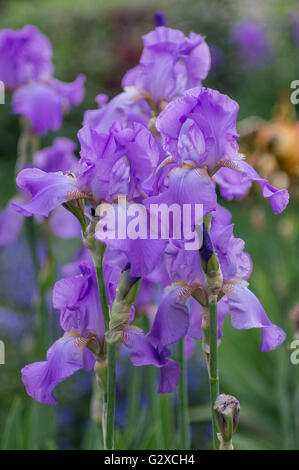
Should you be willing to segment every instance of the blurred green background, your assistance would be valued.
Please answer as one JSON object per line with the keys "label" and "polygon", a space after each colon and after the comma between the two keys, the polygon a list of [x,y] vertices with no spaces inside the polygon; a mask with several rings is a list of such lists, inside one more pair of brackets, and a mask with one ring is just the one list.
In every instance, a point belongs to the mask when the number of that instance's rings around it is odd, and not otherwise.
{"label": "blurred green background", "polygon": [[[216,64],[204,84],[228,94],[240,104],[240,120],[252,115],[268,119],[281,91],[289,93],[291,81],[299,78],[299,50],[292,41],[290,19],[299,9],[299,2],[288,0],[251,1],[225,0],[138,0],[84,0],[61,1],[55,0],[1,0],[0,5],[0,28],[20,28],[27,24],[34,24],[50,38],[54,53],[55,77],[70,82],[80,73],[86,74],[86,95],[83,103],[66,116],[61,131],[42,137],[42,146],[50,144],[56,135],[64,135],[76,140],[76,134],[81,125],[84,110],[95,108],[94,98],[99,93],[106,93],[112,96],[120,91],[120,80],[126,71],[137,63],[142,47],[141,36],[153,28],[153,13],[158,9],[166,12],[170,27],[201,33],[217,52]],[[289,345],[295,334],[289,313],[299,301],[299,272],[298,213],[299,205],[294,192],[287,210],[280,216],[273,216],[266,200],[259,199],[258,193],[253,193],[242,202],[222,202],[232,211],[236,236],[243,238],[253,261],[253,271],[250,281],[251,288],[257,294],[270,318],[287,331],[287,340],[276,352],[259,353],[260,332],[233,330],[227,318],[220,348],[220,368],[221,390],[237,396],[241,404],[240,426],[234,442],[237,449],[299,449],[299,366],[291,365]],[[88,421],[90,394],[90,380],[79,374],[57,388],[61,402],[55,411],[32,401],[25,393],[20,378],[20,367],[25,364],[19,344],[11,341],[6,353],[6,364],[0,366],[0,448],[95,448],[97,431],[93,423]],[[271,54],[262,64],[249,70],[242,66],[230,39],[230,31],[235,23],[248,17],[259,19],[265,28],[271,47]],[[190,360],[188,372],[190,387],[190,409],[193,448],[209,448],[211,444],[208,416],[207,379],[202,359]],[[14,170],[19,129],[18,118],[10,114],[9,100],[0,110],[0,206],[4,207],[14,193]],[[127,430],[123,415],[134,417],[134,409],[128,410],[120,399],[118,414],[119,430],[117,440],[119,448],[154,448],[158,445],[175,448],[177,442],[169,436],[169,443],[155,442],[155,431],[147,406],[147,399],[141,396],[136,403],[136,410],[142,409],[137,428]],[[4,250],[0,255],[0,281],[5,286],[9,280],[16,292],[23,288],[13,269],[22,270],[24,259],[18,252]],[[147,380],[148,370],[140,372],[137,378],[127,360],[123,367],[137,382]],[[173,412],[169,405],[169,398],[159,397],[157,403],[163,416]],[[65,242],[60,242],[58,251],[65,262],[76,248],[69,248]],[[15,302],[10,290],[7,294],[1,289],[0,308]],[[17,312],[31,317],[25,302],[19,301]],[[120,373],[120,397],[126,386]],[[28,345],[21,344],[25,351]],[[30,279],[30,272],[24,274]]]}

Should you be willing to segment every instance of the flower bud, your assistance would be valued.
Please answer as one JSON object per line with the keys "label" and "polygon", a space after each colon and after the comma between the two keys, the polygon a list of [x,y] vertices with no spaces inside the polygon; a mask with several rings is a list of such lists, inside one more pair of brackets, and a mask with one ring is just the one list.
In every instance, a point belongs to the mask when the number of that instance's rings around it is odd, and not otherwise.
{"label": "flower bud", "polygon": [[167,26],[167,17],[165,13],[161,11],[158,11],[154,13],[155,25],[157,27],[163,26]]}
{"label": "flower bud", "polygon": [[[231,443],[232,437],[236,430],[237,429],[240,409],[240,405],[238,400],[234,396],[224,394],[220,394],[217,398],[214,404],[214,412],[221,439],[225,445],[227,443]],[[224,444],[224,449],[232,448],[232,446],[227,448]]]}
{"label": "flower bud", "polygon": [[296,332],[299,331],[299,303],[297,303],[293,308],[290,313],[290,317],[293,327]]}
{"label": "flower bud", "polygon": [[128,324],[132,305],[135,300],[138,293],[141,281],[141,278],[134,277],[130,277],[130,270],[126,269],[123,273],[117,289],[115,299],[112,306],[110,315],[109,330],[105,333],[106,341],[111,344],[113,344],[119,341],[122,335],[123,330]]}
{"label": "flower bud", "polygon": [[106,245],[100,241],[94,238],[95,230],[97,224],[99,219],[95,212],[93,208],[90,217],[89,215],[90,222],[86,228],[82,236],[84,245],[89,251],[93,259],[95,266],[97,267],[101,266],[104,254],[106,247]]}
{"label": "flower bud", "polygon": [[204,222],[203,227],[202,240],[202,245],[199,251],[201,263],[202,268],[204,272],[208,291],[208,295],[218,295],[222,287],[223,279],[217,255],[215,251],[208,231]]}

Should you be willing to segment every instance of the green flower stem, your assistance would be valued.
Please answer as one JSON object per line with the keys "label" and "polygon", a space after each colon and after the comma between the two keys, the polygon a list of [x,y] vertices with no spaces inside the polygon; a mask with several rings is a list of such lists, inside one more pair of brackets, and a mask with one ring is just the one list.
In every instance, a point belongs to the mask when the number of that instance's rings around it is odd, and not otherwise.
{"label": "green flower stem", "polygon": [[114,450],[114,429],[115,407],[115,399],[116,377],[115,364],[116,344],[107,344],[107,353],[108,369],[107,392],[107,409],[106,432],[106,450]]}
{"label": "green flower stem", "polygon": [[154,366],[148,366],[148,387],[150,399],[151,421],[152,425],[154,429],[154,448],[158,450],[163,449],[162,444],[163,437],[162,436],[160,409],[159,398],[157,392],[156,375],[156,371]]}
{"label": "green flower stem", "polygon": [[104,319],[105,329],[107,332],[109,329],[109,308],[106,291],[104,279],[102,263],[101,266],[96,267],[96,271],[100,298],[102,309]]}
{"label": "green flower stem", "polygon": [[37,289],[37,300],[35,306],[35,321],[37,332],[38,332],[35,346],[36,354],[40,355],[44,354],[47,343],[48,334],[47,329],[47,318],[46,287],[43,281],[42,270],[37,251],[37,246],[38,240],[35,220],[32,216],[25,220],[25,226],[29,247],[34,268],[34,272]]}
{"label": "green flower stem", "polygon": [[[47,312],[47,304],[46,297],[48,285],[47,281],[53,270],[53,266],[49,236],[45,238],[48,253],[48,257],[44,273],[39,258],[37,248],[38,244],[37,227],[34,217],[27,217],[25,225],[26,233],[29,247],[34,268],[38,296],[35,308],[37,333],[36,350],[38,355],[43,354],[48,345]],[[15,170],[16,174],[25,164],[32,163],[34,153],[39,149],[39,137],[33,130],[29,121],[25,118],[21,118],[20,122],[21,132],[18,143],[18,156]]]}
{"label": "green flower stem", "polygon": [[180,447],[181,450],[188,450],[190,447],[190,430],[189,426],[188,403],[187,378],[186,363],[185,359],[184,342],[183,338],[178,344],[178,361],[181,368],[181,372],[179,388],[179,413],[178,417],[179,419]]}
{"label": "green flower stem", "polygon": [[140,393],[142,378],[142,374],[141,376],[142,371],[140,367],[132,366],[131,369],[129,389],[129,397],[130,397],[128,413],[128,429],[135,429],[136,423],[138,421],[138,417],[140,410]]}
{"label": "green flower stem", "polygon": [[[159,416],[160,414],[161,439],[161,449],[165,450],[169,450],[174,448],[174,427],[172,406],[171,399],[173,394],[162,394],[158,396],[159,400],[160,409]],[[157,394],[155,390],[156,396]]]}
{"label": "green flower stem", "polygon": [[[106,450],[114,450],[114,427],[115,405],[115,389],[116,385],[115,364],[115,344],[107,344],[107,362],[108,366],[107,379],[107,392],[105,395],[105,399],[107,399],[107,403],[104,403],[106,430],[104,434],[104,445]],[[105,326],[105,330],[109,331],[109,308],[106,291],[103,272],[103,265],[104,249],[102,254],[95,264],[96,271],[99,291],[101,303]]]}
{"label": "green flower stem", "polygon": [[209,298],[209,306],[210,334],[210,350],[209,359],[210,363],[209,372],[210,392],[211,412],[212,418],[213,438],[214,448],[216,451],[219,447],[219,443],[217,435],[217,426],[215,416],[213,410],[214,404],[219,394],[219,381],[218,370],[217,331],[217,296],[212,294]]}

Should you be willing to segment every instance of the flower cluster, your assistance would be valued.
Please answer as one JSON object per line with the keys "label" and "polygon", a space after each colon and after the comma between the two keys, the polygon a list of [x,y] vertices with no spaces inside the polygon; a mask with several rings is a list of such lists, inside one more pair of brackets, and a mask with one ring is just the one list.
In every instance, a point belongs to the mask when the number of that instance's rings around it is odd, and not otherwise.
{"label": "flower cluster", "polygon": [[[259,182],[264,198],[268,198],[274,214],[285,210],[289,198],[287,190],[278,190],[257,174],[238,151],[236,122],[239,108],[236,102],[220,92],[201,86],[210,69],[210,51],[202,35],[191,33],[188,38],[180,31],[162,25],[143,37],[144,48],[139,64],[124,76],[122,92],[110,101],[103,94],[96,97],[100,108],[85,112],[83,127],[77,132],[81,147],[79,162],[63,160],[59,169],[53,164],[50,149],[35,156],[35,162],[44,161],[35,168],[25,168],[17,175],[17,185],[31,199],[13,202],[14,210],[25,216],[47,216],[62,205],[79,218],[84,242],[92,256],[85,251],[82,255],[85,260],[74,266],[72,274],[56,283],[53,295],[53,306],[60,311],[60,323],[65,335],[48,350],[47,361],[28,365],[22,370],[23,381],[29,394],[39,401],[53,406],[56,402],[52,391],[57,384],[81,368],[89,370],[105,355],[106,342],[120,340],[131,352],[131,360],[136,366],[153,365],[161,369],[160,393],[169,393],[179,384],[180,366],[171,357],[174,344],[186,336],[186,355],[191,355],[193,340],[203,338],[203,323],[208,315],[208,299],[211,288],[218,299],[218,336],[222,336],[222,325],[226,316],[230,315],[233,326],[238,329],[260,328],[262,332],[261,351],[268,351],[279,346],[285,337],[284,332],[270,321],[257,298],[247,287],[252,265],[249,255],[245,253],[243,240],[234,237],[230,212],[219,205],[216,188],[227,199],[240,198],[248,192],[253,181]],[[68,106],[78,101],[75,84],[71,88],[52,79],[50,61],[51,51],[47,40],[37,52],[34,46],[35,29],[29,26],[11,38],[11,32],[1,33],[0,50],[7,50],[5,57],[13,53],[15,73],[6,74],[7,85],[15,89],[13,110],[28,115],[37,131],[55,127],[56,103],[49,95],[67,98]],[[142,224],[151,205],[180,206],[199,204],[203,207],[203,243],[200,250],[185,251],[183,238],[171,236],[167,239],[158,236],[154,239],[139,237],[129,238],[126,232],[114,239],[103,235],[103,213],[107,205],[114,207],[120,219],[124,201],[130,212],[127,224],[135,220],[134,203],[142,204],[144,218],[137,218]],[[104,278],[111,313],[109,331],[105,326],[93,261],[98,246],[106,248],[103,262]],[[46,86],[51,104],[47,104],[47,123],[39,115],[37,124],[31,105]],[[152,324],[146,334],[133,323],[140,314],[147,314]],[[141,282],[139,294],[131,296],[131,287]],[[209,277],[211,272],[218,273],[216,289]],[[193,228],[197,230],[201,220],[195,220]],[[4,60],[1,56],[0,79]],[[123,282],[128,286],[123,293]],[[29,64],[25,71],[23,61]]]}
{"label": "flower cluster", "polygon": [[32,25],[27,25],[21,30],[14,31],[9,29],[0,31],[0,79],[8,90],[12,91],[12,107],[13,113],[26,116],[37,134],[45,134],[48,130],[57,131],[61,126],[63,113],[70,110],[72,106],[81,102],[84,95],[84,82],[86,77],[79,75],[73,83],[66,83],[53,78],[53,66],[51,61],[52,49],[48,39]]}

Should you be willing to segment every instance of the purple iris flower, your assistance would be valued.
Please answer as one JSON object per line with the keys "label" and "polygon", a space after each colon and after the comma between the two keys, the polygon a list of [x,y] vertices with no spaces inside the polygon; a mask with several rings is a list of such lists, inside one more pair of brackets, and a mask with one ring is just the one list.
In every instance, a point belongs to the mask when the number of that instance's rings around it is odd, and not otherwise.
{"label": "purple iris flower", "polygon": [[0,31],[0,78],[9,89],[13,90],[21,85],[33,80],[43,80],[52,75],[53,69],[51,61],[52,53],[52,49],[50,43],[46,37],[37,30],[36,26],[28,25],[22,29],[16,31],[8,29]]}
{"label": "purple iris flower", "polygon": [[165,13],[161,11],[156,11],[154,15],[155,21],[155,26],[157,27],[166,26],[167,28],[167,18]]}
{"label": "purple iris flower", "polygon": [[[233,225],[229,223],[231,217],[228,211],[218,206],[212,217],[210,235],[213,245],[218,257],[223,275],[222,297],[218,303],[218,337],[222,336],[222,327],[225,317],[230,313],[233,326],[238,329],[262,328],[262,334],[261,351],[269,351],[279,346],[285,338],[285,334],[281,328],[271,323],[258,299],[247,287],[252,265],[249,255],[244,252],[244,241],[233,236]],[[167,267],[169,276],[173,283],[166,291],[158,310],[148,337],[151,343],[162,353],[171,345],[188,335],[196,339],[201,338],[201,316],[207,309],[204,292],[206,288],[204,277],[199,260],[194,256],[194,252],[186,252],[177,240],[171,243],[165,254]],[[196,309],[198,317],[194,317]],[[199,303],[195,302],[194,298],[198,299]]]}
{"label": "purple iris flower", "polygon": [[[224,177],[223,168],[228,172],[240,172],[240,178],[232,176],[221,194],[230,198],[243,194],[249,190],[252,181],[258,181],[262,189],[263,196],[269,198],[274,213],[279,213],[287,206],[289,196],[287,190],[279,190],[269,185],[266,179],[260,177],[251,166],[246,163],[238,152],[236,121],[239,108],[238,104],[227,96],[209,88],[195,88],[186,92],[183,97],[175,100],[168,104],[158,117],[156,125],[161,135],[164,150],[171,156],[160,165],[157,174],[157,189],[158,195],[151,198],[148,202],[170,202],[175,199],[181,203],[192,202],[202,203],[204,207],[204,214],[215,209],[216,196],[211,178],[216,172],[215,179],[221,185]],[[220,176],[218,180],[218,169]]]}
{"label": "purple iris flower", "polygon": [[36,134],[44,134],[50,130],[56,131],[61,127],[63,114],[69,111],[71,107],[81,102],[84,96],[84,86],[85,76],[79,75],[73,83],[65,83],[52,77],[53,67],[51,61],[52,49],[48,39],[33,26],[29,25],[18,31],[4,30],[0,32],[0,79],[13,92],[12,103],[13,113],[27,116]]}
{"label": "purple iris flower", "polygon": [[[289,200],[289,192],[285,189],[278,189],[269,184],[266,178],[263,178],[244,160],[242,155],[239,155],[239,157],[233,160],[223,160],[220,164],[220,170],[216,172],[214,179],[219,185],[221,194],[228,199],[239,198],[245,195],[248,191],[253,181],[258,182],[261,188],[263,197],[269,199],[273,213],[276,214],[281,213],[287,207]],[[237,176],[234,174],[238,172]]]}
{"label": "purple iris flower", "polygon": [[22,369],[22,379],[28,394],[38,401],[51,405],[57,405],[53,392],[56,385],[81,369],[88,370],[93,369],[96,360],[94,355],[86,346],[91,342],[100,345],[104,335],[104,323],[100,303],[95,271],[92,263],[82,263],[79,267],[81,271],[78,275],[60,280],[55,284],[53,294],[53,306],[60,311],[60,324],[66,334],[52,345],[47,354],[47,361],[30,364]]}
{"label": "purple iris flower", "polygon": [[[51,211],[67,201],[79,199],[90,199],[97,204],[106,201],[112,204],[120,196],[127,198],[129,202],[137,198],[144,197],[148,187],[147,184],[157,164],[159,157],[159,151],[154,138],[148,129],[138,123],[134,123],[131,128],[124,128],[120,125],[116,124],[112,126],[108,134],[100,134],[88,126],[84,126],[79,132],[79,138],[81,145],[81,158],[78,164],[77,174],[69,173],[46,172],[36,168],[27,168],[21,171],[17,178],[17,183],[20,189],[30,194],[32,198],[29,202],[20,205],[14,204],[15,209],[26,216],[33,215],[48,216]],[[132,240],[128,238],[113,240],[103,240],[98,231],[96,237],[105,242],[113,249],[125,253],[128,258],[134,276],[138,276],[148,274],[158,262],[166,245],[166,240],[158,240],[144,239]]]}
{"label": "purple iris flower", "polygon": [[34,130],[38,134],[44,134],[50,130],[55,132],[61,127],[62,123],[63,113],[69,111],[72,106],[78,104],[82,101],[84,94],[84,85],[85,77],[80,74],[75,81],[71,83],[64,83],[51,78],[45,81],[30,82],[23,85],[14,92],[12,102],[13,113],[26,116],[30,121]]}
{"label": "purple iris flower", "polygon": [[[56,399],[53,393],[55,386],[81,369],[90,370],[94,367],[96,359],[95,355],[87,346],[92,343],[100,349],[103,342],[104,332],[104,323],[101,308],[95,270],[92,263],[84,262],[79,266],[80,274],[60,280],[55,284],[53,294],[53,306],[60,311],[60,324],[66,334],[52,345],[47,354],[47,361],[34,363],[26,366],[22,369],[22,379],[28,394],[38,401],[52,406],[56,404]],[[166,393],[176,386],[179,366],[164,355],[159,355],[158,351],[153,347],[141,330],[135,327],[128,326],[124,331],[122,341],[131,350],[131,360],[136,365],[154,365],[161,369],[161,376],[160,391]],[[116,289],[121,273],[118,266],[110,261],[110,269],[103,268],[106,284],[113,282]],[[112,265],[117,271],[117,280],[113,272]]]}
{"label": "purple iris flower", "polygon": [[293,13],[290,18],[289,21],[291,28],[291,36],[293,43],[296,47],[299,47],[299,16],[297,12],[295,13]]}
{"label": "purple iris flower", "polygon": [[223,50],[218,46],[210,44],[209,45],[211,56],[211,71],[213,72],[217,72],[223,68],[225,62],[225,58]]}
{"label": "purple iris flower", "polygon": [[93,195],[94,200],[98,202],[103,199],[106,201],[112,201],[118,195],[127,196],[129,200],[139,196],[145,188],[144,185],[153,172],[157,164],[159,157],[159,151],[154,138],[148,129],[139,123],[134,123],[131,128],[124,128],[118,124],[114,124],[111,128],[108,134],[100,134],[88,126],[84,126],[77,134],[81,144],[81,158],[79,164],[78,186],[81,191],[90,191]]}
{"label": "purple iris flower", "polygon": [[143,37],[144,45],[144,49],[139,64],[128,72],[125,76],[122,83],[123,87],[130,86],[134,86],[142,93],[149,93],[154,102],[157,103],[163,99],[168,101],[180,95],[187,89],[196,86],[200,86],[203,79],[205,79],[210,68],[210,54],[209,49],[203,37],[198,34],[190,33],[190,37],[185,37],[181,31],[168,28],[164,26],[160,26]]}
{"label": "purple iris flower", "polygon": [[263,25],[258,21],[249,19],[245,19],[236,24],[231,31],[231,39],[237,48],[240,57],[245,67],[254,67],[263,64],[271,50],[267,34]]}
{"label": "purple iris flower", "polygon": [[51,211],[65,202],[80,198],[89,197],[88,194],[82,193],[78,190],[76,177],[72,174],[64,174],[56,172],[45,172],[37,168],[26,168],[19,173],[16,181],[19,188],[32,196],[31,200],[22,205],[16,204],[12,204],[16,211],[21,213],[26,216],[39,215],[44,216],[48,216]]}
{"label": "purple iris flower", "polygon": [[25,386],[27,393],[33,398],[38,401],[52,406],[56,405],[57,401],[53,393],[55,386],[72,375],[80,369],[88,370],[92,370],[95,363],[95,359],[93,353],[85,347],[86,341],[80,337],[74,334],[66,334],[55,342],[47,352],[47,360],[43,362],[38,362],[27,365],[22,370],[22,380]]}
{"label": "purple iris flower", "polygon": [[76,144],[72,140],[62,137],[60,137],[55,139],[50,147],[46,147],[40,150],[33,155],[33,166],[38,168],[44,171],[51,172],[76,172],[77,168],[78,160],[74,154],[76,148]]}
{"label": "purple iris flower", "polygon": [[16,212],[10,203],[17,204],[22,204],[24,201],[22,197],[18,196],[19,197],[14,197],[0,213],[0,249],[7,245],[14,242],[18,239],[20,231],[22,227],[23,223],[23,218],[22,214]]}
{"label": "purple iris flower", "polygon": [[[133,277],[142,277],[152,272],[159,262],[168,242],[166,239],[158,239],[150,238],[150,217],[146,208],[142,206],[143,210],[138,216],[138,226],[142,231],[140,234],[136,229],[136,236],[130,238],[127,234],[129,225],[133,223],[136,217],[135,210],[135,206],[133,206],[125,200],[119,198],[118,203],[112,204],[104,217],[100,219],[96,227],[95,236],[96,239],[106,244],[110,249],[118,251],[126,255],[130,268],[130,272]],[[119,228],[121,220],[126,221],[123,225],[126,230],[126,234],[119,236]]]}
{"label": "purple iris flower", "polygon": [[89,110],[84,113],[84,125],[88,125],[99,133],[108,133],[113,124],[117,122],[125,127],[132,125],[134,122],[138,122],[146,127],[147,127],[149,119],[151,115],[151,109],[145,100],[140,99],[140,93],[133,87],[127,87],[124,91],[114,97],[107,104],[108,97],[105,95],[98,95],[96,99],[99,106],[99,110]]}
{"label": "purple iris flower", "polygon": [[[43,170],[41,174],[44,175],[44,172],[75,171],[77,167],[78,161],[74,154],[75,147],[75,143],[69,139],[65,138],[58,138],[53,141],[53,146],[42,149],[33,155],[33,163],[38,169]],[[27,204],[26,197],[26,187],[23,193],[13,198],[0,213],[0,248],[17,240],[24,221],[23,216],[27,215],[25,210],[20,209]],[[61,207],[57,207],[51,216],[50,225],[54,234],[66,239],[80,236],[81,230],[79,222],[71,214]]]}

